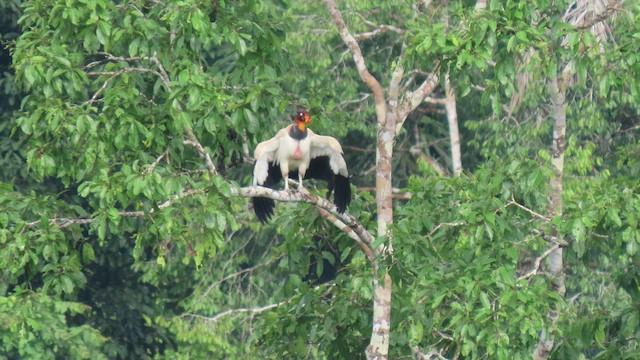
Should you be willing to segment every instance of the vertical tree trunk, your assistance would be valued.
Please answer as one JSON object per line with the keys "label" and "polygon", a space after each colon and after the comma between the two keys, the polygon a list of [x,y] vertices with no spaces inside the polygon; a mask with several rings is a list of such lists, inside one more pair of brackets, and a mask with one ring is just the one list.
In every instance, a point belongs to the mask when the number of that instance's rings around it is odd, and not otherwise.
{"label": "vertical tree trunk", "polygon": [[[392,193],[392,165],[393,145],[395,137],[395,125],[397,117],[394,111],[388,111],[383,88],[378,81],[367,69],[359,44],[349,31],[339,10],[334,0],[325,0],[326,5],[343,41],[347,46],[352,54],[359,75],[363,82],[372,90],[375,104],[377,120],[376,169],[376,198],[378,221],[377,236],[387,236],[389,240],[386,247],[380,247],[375,250],[376,256],[375,262],[386,256],[386,253],[392,251],[390,230],[393,220]],[[374,271],[373,276],[373,316],[372,333],[370,342],[365,351],[367,358],[371,360],[384,360],[388,359],[390,331],[391,302],[392,287],[391,278],[386,271],[381,285],[378,271]],[[377,263],[373,263],[371,268],[378,270]]]}
{"label": "vertical tree trunk", "polygon": [[[438,84],[438,76],[433,73],[429,74],[422,84],[415,90],[404,94],[402,100],[399,100],[402,79],[404,72],[401,59],[406,48],[404,43],[388,89],[388,103],[385,97],[385,91],[378,81],[368,70],[359,45],[354,36],[350,33],[334,0],[325,0],[325,4],[342,39],[352,54],[359,76],[372,92],[375,105],[377,121],[376,154],[376,194],[377,216],[377,237],[387,237],[386,243],[375,250],[375,257],[372,261],[373,275],[373,322],[371,340],[365,351],[367,358],[379,360],[388,359],[390,332],[392,281],[387,268],[381,268],[379,261],[393,255],[393,235],[390,227],[393,223],[392,167],[393,147],[396,137],[409,113],[415,109]],[[453,97],[453,114],[455,114],[455,97]],[[455,130],[457,135],[457,114],[455,120]],[[457,137],[458,151],[459,153],[459,137]]]}
{"label": "vertical tree trunk", "polygon": [[[376,201],[378,218],[377,219],[377,237],[386,236],[388,240],[384,246],[380,246],[376,251],[379,259],[384,258],[393,252],[392,237],[389,227],[393,224],[392,189],[392,167],[393,145],[395,137],[395,130],[396,116],[394,112],[388,112],[385,120],[378,118],[378,129],[376,159]],[[369,345],[366,349],[367,360],[375,360],[388,359],[391,311],[392,280],[387,272],[380,285],[379,274],[374,274],[374,309],[372,334]]]}
{"label": "vertical tree trunk", "polygon": [[[562,192],[563,188],[564,156],[566,145],[566,118],[565,95],[565,78],[554,78],[549,81],[549,88],[552,106],[552,117],[554,121],[552,147],[552,165],[554,169],[554,174],[550,181],[551,189],[549,208],[549,213],[553,216],[561,216],[563,212]],[[555,309],[549,312],[547,316],[550,320],[550,328],[542,329],[537,347],[533,357],[536,360],[547,359],[554,345],[554,327],[559,315],[559,310]],[[563,298],[566,292],[563,268],[563,249],[559,247],[549,254],[549,268],[553,278],[553,289]],[[551,229],[551,235],[549,239],[549,247],[555,246],[562,241],[555,226]]]}
{"label": "vertical tree trunk", "polygon": [[455,93],[450,84],[448,73],[445,79],[445,93],[446,91],[445,106],[449,128],[451,152],[452,166],[454,176],[460,176],[462,169],[460,142],[460,137],[458,125],[458,118],[457,114]]}
{"label": "vertical tree trunk", "polygon": [[372,334],[370,342],[365,351],[368,360],[384,360],[388,359],[390,332],[391,306],[392,282],[389,273],[385,274],[382,285],[376,277],[378,275],[374,273],[374,296],[373,319]]}

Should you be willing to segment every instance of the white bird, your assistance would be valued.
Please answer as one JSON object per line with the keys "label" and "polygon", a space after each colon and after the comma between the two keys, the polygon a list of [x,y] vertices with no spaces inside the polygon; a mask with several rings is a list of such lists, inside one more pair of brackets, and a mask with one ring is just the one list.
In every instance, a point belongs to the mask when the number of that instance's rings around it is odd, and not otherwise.
{"label": "white bird", "polygon": [[[306,127],[312,122],[307,111],[299,108],[294,118],[295,123],[280,130],[273,138],[259,143],[254,152],[254,157],[256,161],[253,174],[253,185],[265,186],[273,188],[278,182],[284,178],[284,190],[289,190],[288,182],[289,174],[297,169],[299,185],[303,186],[303,179],[314,178],[328,181],[329,196],[334,190],[334,201],[338,211],[343,214],[352,198],[347,166],[344,159],[341,145],[335,138],[328,136],[319,136]],[[275,204],[273,199],[255,196],[252,200],[256,215],[263,224],[273,215]]]}

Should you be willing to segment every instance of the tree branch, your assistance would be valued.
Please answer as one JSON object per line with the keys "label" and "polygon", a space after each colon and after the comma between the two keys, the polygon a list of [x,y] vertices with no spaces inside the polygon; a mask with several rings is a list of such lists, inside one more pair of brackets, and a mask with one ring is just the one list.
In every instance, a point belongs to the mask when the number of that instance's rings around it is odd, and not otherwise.
{"label": "tree branch", "polygon": [[144,174],[148,174],[154,171],[157,166],[162,160],[163,158],[168,157],[169,150],[168,146],[163,153],[159,156],[156,159],[151,165],[142,172],[143,176]]}
{"label": "tree branch", "polygon": [[341,230],[354,240],[356,241],[372,264],[374,274],[377,273],[378,267],[378,263],[376,260],[376,255],[367,242],[362,239],[354,230],[328,211],[320,207],[317,207],[319,213],[336,227]]}
{"label": "tree branch", "polygon": [[358,40],[363,40],[372,38],[381,33],[391,31],[401,35],[405,33],[406,32],[402,29],[398,28],[394,26],[388,25],[383,25],[385,24],[377,26],[377,28],[371,31],[357,34],[353,37]]}
{"label": "tree branch", "polygon": [[92,103],[96,101],[98,97],[106,88],[111,81],[117,77],[125,73],[131,73],[136,72],[145,73],[145,72],[160,76],[160,73],[151,69],[146,68],[134,67],[128,67],[115,71],[101,71],[91,72],[87,73],[87,76],[98,76],[109,75],[110,77],[106,79],[102,85],[94,94],[91,99],[84,103]]}
{"label": "tree branch", "polygon": [[448,360],[439,352],[435,351],[431,351],[427,353],[423,353],[421,349],[417,346],[412,346],[411,348],[414,359],[419,360],[430,360],[434,359],[443,360]]}
{"label": "tree branch", "polygon": [[538,274],[538,271],[542,261],[545,258],[550,254],[559,248],[563,246],[566,246],[566,243],[557,243],[550,247],[538,257],[536,259],[533,266],[532,270],[525,274],[517,278],[517,280],[522,280],[530,278]]}
{"label": "tree branch", "polygon": [[[118,57],[108,53],[101,52],[97,54],[104,55],[106,59],[92,62],[82,68],[86,70],[99,65],[107,61],[135,62],[138,61],[151,61],[159,71],[143,68],[130,68],[130,67],[113,72],[96,72],[88,73],[88,75],[112,75],[93,96],[88,102],[94,102],[97,97],[106,87],[111,80],[120,75],[126,72],[151,72],[160,78],[167,91],[171,94],[172,90],[169,76],[158,57],[155,51],[151,57]],[[185,127],[184,132],[187,138],[184,143],[193,146],[204,161],[208,172],[213,177],[219,174],[212,160],[191,129]],[[182,112],[182,107],[178,104],[178,109]]]}
{"label": "tree branch", "polygon": [[347,28],[341,13],[334,0],[325,0],[325,3],[334,22],[340,34],[343,41],[352,53],[353,57],[359,76],[372,91],[373,93],[376,106],[376,112],[379,122],[386,119],[386,105],[383,88],[378,81],[369,71],[365,63],[360,46],[357,41]]}
{"label": "tree branch", "polygon": [[511,201],[505,205],[507,206],[514,205],[521,209],[538,218],[547,222],[551,221],[551,219],[532,210],[522,205],[515,201],[516,200],[512,197]]}
{"label": "tree branch", "polygon": [[603,21],[607,19],[615,13],[622,10],[616,7],[621,4],[624,0],[622,1],[614,1],[610,4],[608,4],[603,11],[599,13],[594,15],[592,19],[582,21],[576,25],[576,29],[587,29],[593,26],[598,23]]}
{"label": "tree branch", "polygon": [[[64,229],[69,226],[75,224],[79,225],[90,224],[95,220],[94,216],[89,218],[55,218],[49,219],[49,225],[58,225],[59,229]],[[177,200],[189,197],[198,194],[204,194],[205,190],[201,189],[196,190],[188,190],[179,195],[174,195],[168,200],[158,205],[157,208],[161,210],[170,206]],[[147,213],[140,211],[119,211],[118,214],[122,217],[143,217],[154,213],[156,209],[152,209]],[[25,229],[40,224],[42,220],[38,220],[25,224]]]}
{"label": "tree branch", "polygon": [[427,74],[427,77],[417,89],[405,95],[398,109],[398,122],[395,129],[396,134],[398,134],[410,112],[416,109],[424,100],[428,95],[432,93],[435,88],[438,84],[439,78],[435,72]]}
{"label": "tree branch", "polygon": [[[315,205],[318,209],[322,209],[321,215],[331,222],[339,229],[356,241],[371,261],[375,261],[374,251],[370,248],[374,241],[373,236],[362,226],[358,220],[348,213],[339,213],[336,206],[328,200],[314,194],[310,193],[305,189],[301,191],[294,191],[276,190],[264,187],[256,186],[252,187],[236,188],[229,184],[232,196],[248,198],[251,197],[265,197],[282,202],[303,202]],[[57,218],[49,219],[49,225],[58,225],[60,229],[76,224],[90,224],[96,219],[91,217],[89,218]],[[175,201],[207,192],[203,189],[196,190],[190,190],[178,195],[173,195],[170,199],[156,206],[159,210],[164,209],[172,205]],[[143,211],[119,211],[120,217],[143,217],[155,213],[155,208],[146,213]],[[42,222],[38,220],[26,224],[23,230],[37,225]]]}
{"label": "tree branch", "polygon": [[267,305],[260,307],[249,308],[245,308],[229,309],[219,313],[211,317],[207,317],[202,315],[196,314],[184,314],[179,317],[188,317],[197,318],[208,321],[212,322],[216,322],[220,319],[227,316],[234,314],[241,313],[258,313],[263,312],[282,305],[287,303],[291,300],[287,300],[276,303]]}

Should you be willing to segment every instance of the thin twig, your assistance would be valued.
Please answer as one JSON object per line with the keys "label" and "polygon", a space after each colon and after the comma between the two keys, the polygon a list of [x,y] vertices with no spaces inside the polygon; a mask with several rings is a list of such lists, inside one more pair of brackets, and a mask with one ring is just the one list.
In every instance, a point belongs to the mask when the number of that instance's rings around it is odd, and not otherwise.
{"label": "thin twig", "polygon": [[508,204],[507,202],[506,206],[514,205],[534,216],[540,219],[548,222],[552,220],[551,219],[532,210],[520,204],[516,201],[515,200],[513,196],[512,195],[512,199]]}
{"label": "thin twig", "polygon": [[276,303],[267,305],[261,307],[247,308],[243,308],[229,309],[215,315],[211,317],[207,317],[202,315],[196,314],[184,314],[179,317],[190,317],[197,318],[211,322],[216,322],[220,319],[226,316],[239,313],[258,313],[266,311],[282,305],[287,303],[291,300],[287,300]]}
{"label": "thin twig", "polygon": [[453,227],[461,226],[465,224],[464,222],[455,222],[451,223],[447,222],[442,222],[444,223],[440,223],[433,228],[427,236],[430,237],[437,231],[444,226],[448,226]]}
{"label": "thin twig", "polygon": [[[404,192],[397,188],[392,188],[392,197],[398,199],[408,200],[412,198],[413,194],[414,193],[408,192]],[[357,190],[359,192],[375,192],[377,188],[373,187],[358,187]]]}
{"label": "thin twig", "polygon": [[[85,224],[90,224],[96,219],[92,217],[93,218],[55,218],[49,219],[49,225],[57,225],[61,230],[71,225],[78,224],[82,225]],[[189,190],[179,195],[174,195],[168,200],[158,205],[158,209],[163,209],[169,207],[177,200],[200,194],[205,193],[205,190],[200,189],[198,190]],[[154,213],[156,209],[152,209],[147,213],[140,211],[119,211],[119,215],[122,217],[143,217]],[[24,229],[32,227],[41,223],[41,220],[37,220],[26,224]]]}
{"label": "thin twig", "polygon": [[142,172],[143,175],[148,174],[154,171],[154,170],[164,157],[168,155],[169,148],[167,148],[161,155],[157,157],[155,161],[147,168]]}
{"label": "thin twig", "polygon": [[353,36],[358,40],[363,40],[372,38],[381,33],[390,31],[401,35],[405,33],[405,31],[404,30],[391,25],[386,25],[382,24],[384,25],[380,25],[375,29],[371,31],[357,34]]}

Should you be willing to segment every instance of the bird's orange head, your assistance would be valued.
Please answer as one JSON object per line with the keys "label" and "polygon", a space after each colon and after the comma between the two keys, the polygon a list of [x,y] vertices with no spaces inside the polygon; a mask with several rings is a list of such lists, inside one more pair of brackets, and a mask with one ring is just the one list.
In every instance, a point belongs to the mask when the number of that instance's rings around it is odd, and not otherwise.
{"label": "bird's orange head", "polygon": [[311,119],[309,114],[305,109],[301,108],[299,108],[296,112],[294,119],[299,129],[304,131],[306,124],[311,124]]}

